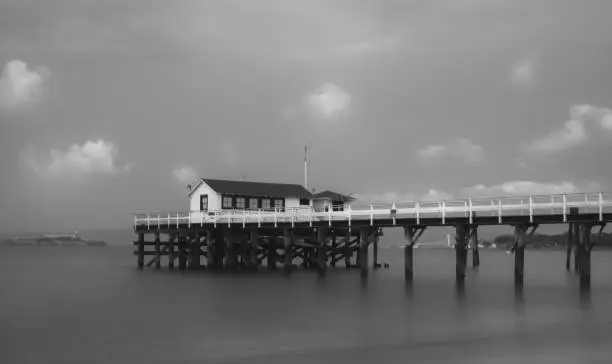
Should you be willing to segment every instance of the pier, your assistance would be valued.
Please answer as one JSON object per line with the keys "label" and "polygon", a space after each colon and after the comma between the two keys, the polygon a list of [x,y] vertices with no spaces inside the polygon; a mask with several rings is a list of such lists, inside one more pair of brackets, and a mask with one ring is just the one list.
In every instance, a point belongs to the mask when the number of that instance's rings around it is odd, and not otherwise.
{"label": "pier", "polygon": [[[584,193],[431,201],[389,202],[363,205],[351,203],[339,210],[329,209],[323,211],[303,207],[276,209],[241,209],[135,214],[134,219],[135,243],[139,268],[150,267],[160,268],[164,256],[169,269],[174,269],[176,260],[179,270],[231,270],[256,271],[260,269],[279,270],[289,275],[296,268],[314,269],[323,277],[328,268],[340,264],[348,269],[357,268],[362,278],[367,278],[369,269],[379,269],[378,254],[379,238],[385,228],[403,228],[406,244],[404,249],[405,265],[405,280],[414,280],[414,247],[425,230],[443,226],[455,227],[456,281],[465,281],[469,253],[468,249],[471,244],[473,266],[481,265],[478,249],[478,230],[479,226],[504,225],[513,227],[515,236],[514,255],[515,262],[514,281],[516,286],[523,287],[526,235],[533,234],[541,224],[565,224],[568,228],[566,269],[570,269],[572,253],[574,257],[574,268],[580,276],[581,287],[589,287],[591,272],[591,253],[594,243],[591,237],[597,231],[601,234],[607,223],[612,221],[612,193]],[[372,260],[367,256],[372,245]],[[146,256],[152,258],[145,263]]]}

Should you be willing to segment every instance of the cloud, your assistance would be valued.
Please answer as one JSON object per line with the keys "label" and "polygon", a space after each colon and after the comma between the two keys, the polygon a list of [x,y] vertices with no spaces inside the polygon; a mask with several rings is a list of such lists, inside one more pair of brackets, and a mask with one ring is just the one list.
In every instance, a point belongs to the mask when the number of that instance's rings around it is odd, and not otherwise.
{"label": "cloud", "polygon": [[6,63],[0,77],[0,108],[4,108],[13,110],[39,101],[42,95],[44,87],[44,82],[47,78],[49,74],[48,70],[44,67],[40,67],[36,70],[30,70],[25,62],[18,60],[13,60]]}
{"label": "cloud", "polygon": [[306,105],[309,110],[315,117],[330,121],[346,116],[351,104],[351,95],[340,87],[330,82],[325,82],[306,97],[305,102]]}
{"label": "cloud", "polygon": [[172,173],[174,179],[183,184],[189,184],[195,182],[199,177],[198,172],[192,167],[183,165],[175,168]]}
{"label": "cloud", "polygon": [[601,186],[597,183],[589,183],[579,186],[572,182],[564,181],[552,183],[519,180],[506,182],[497,185],[487,186],[481,184],[472,186],[462,189],[461,194],[467,197],[497,197],[527,195],[539,195],[584,192],[601,190]]}
{"label": "cloud", "polygon": [[50,150],[47,162],[42,163],[36,158],[30,155],[25,157],[25,161],[27,165],[41,176],[54,178],[69,179],[80,178],[95,175],[104,175],[115,174],[121,170],[128,171],[134,166],[130,163],[123,167],[117,167],[116,160],[119,150],[113,143],[99,139],[97,140],[89,140],[80,145],[75,144],[64,151],[53,149]]}
{"label": "cloud", "polygon": [[533,83],[535,78],[535,62],[533,58],[528,58],[519,62],[512,66],[509,77],[511,82],[516,85],[528,85]]}
{"label": "cloud", "polygon": [[470,140],[466,138],[459,138],[445,145],[431,145],[418,150],[416,154],[418,158],[429,161],[446,157],[458,158],[468,163],[476,164],[481,162],[484,158],[484,148],[480,145],[474,143]]}
{"label": "cloud", "polygon": [[589,129],[596,128],[612,131],[612,109],[585,104],[573,106],[570,111],[570,119],[565,122],[562,129],[554,131],[546,136],[534,140],[527,148],[533,152],[544,154],[550,154],[567,150],[578,146],[589,140],[590,136]]}

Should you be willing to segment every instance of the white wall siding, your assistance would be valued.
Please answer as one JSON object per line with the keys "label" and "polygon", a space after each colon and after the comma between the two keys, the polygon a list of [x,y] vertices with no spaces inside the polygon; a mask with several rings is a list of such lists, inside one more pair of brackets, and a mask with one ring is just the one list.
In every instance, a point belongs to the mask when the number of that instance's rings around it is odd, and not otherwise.
{"label": "white wall siding", "polygon": [[200,186],[195,190],[191,196],[190,201],[190,211],[200,211],[200,196],[203,194],[208,194],[208,211],[219,210],[221,207],[221,200],[220,195],[207,185],[206,183],[202,182]]}

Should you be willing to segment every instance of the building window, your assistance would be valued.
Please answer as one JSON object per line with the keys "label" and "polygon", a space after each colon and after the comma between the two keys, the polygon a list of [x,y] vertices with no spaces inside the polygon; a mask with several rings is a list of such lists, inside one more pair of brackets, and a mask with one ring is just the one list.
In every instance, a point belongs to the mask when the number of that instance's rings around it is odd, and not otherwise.
{"label": "building window", "polygon": [[245,198],[243,197],[236,197],[236,208],[239,209],[245,209],[246,205],[245,204]]}
{"label": "building window", "polygon": [[284,199],[275,199],[274,202],[274,207],[282,211],[284,210]]}
{"label": "building window", "polygon": [[270,199],[266,198],[262,199],[262,206],[261,208],[265,210],[269,210],[271,207],[271,203]]}
{"label": "building window", "polygon": [[207,211],[208,209],[208,195],[206,194],[202,194],[204,195],[200,195],[200,210],[203,211]]}
{"label": "building window", "polygon": [[307,198],[301,198],[299,202],[301,206],[302,205],[309,206],[310,204],[310,200]]}
{"label": "building window", "polygon": [[256,198],[250,198],[249,201],[249,209],[253,209],[254,210],[258,209],[258,199]]}
{"label": "building window", "polygon": [[226,209],[231,208],[232,208],[232,196],[230,196],[224,195],[222,199],[222,208]]}

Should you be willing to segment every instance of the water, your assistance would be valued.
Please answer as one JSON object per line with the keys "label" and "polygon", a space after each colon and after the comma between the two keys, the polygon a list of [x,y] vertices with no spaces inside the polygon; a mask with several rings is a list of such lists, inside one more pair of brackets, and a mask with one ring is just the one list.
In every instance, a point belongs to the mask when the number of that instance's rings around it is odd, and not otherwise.
{"label": "water", "polygon": [[319,279],[313,271],[298,271],[290,277],[264,271],[257,275],[238,275],[146,269],[138,272],[131,247],[80,248],[0,248],[0,363],[270,363],[510,363],[609,363],[612,347],[608,344],[612,338],[612,251],[593,252],[593,278],[591,295],[579,295],[577,276],[564,270],[565,254],[560,251],[526,251],[526,285],[522,295],[515,294],[513,287],[513,257],[501,251],[483,251],[479,270],[470,270],[463,292],[454,286],[454,252],[449,250],[416,250],[415,284],[406,287],[403,277],[403,258],[400,249],[380,249],[380,261],[389,261],[391,268],[371,271],[367,284],[362,284],[357,271],[346,272],[343,268],[330,269],[325,279]]}

